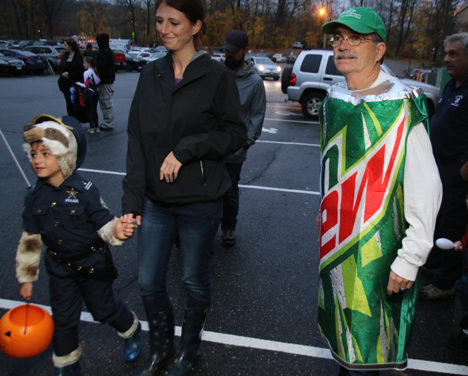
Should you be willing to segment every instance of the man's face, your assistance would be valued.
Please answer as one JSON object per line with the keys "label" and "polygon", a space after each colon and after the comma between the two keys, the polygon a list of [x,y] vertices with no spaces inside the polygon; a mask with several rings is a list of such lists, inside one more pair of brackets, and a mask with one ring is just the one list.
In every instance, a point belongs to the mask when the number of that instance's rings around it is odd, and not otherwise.
{"label": "man's face", "polygon": [[457,41],[449,43],[445,46],[445,54],[444,63],[446,64],[449,75],[457,81],[462,81],[468,77],[468,54],[463,51],[462,41]]}
{"label": "man's face", "polygon": [[245,50],[241,49],[235,53],[230,52],[226,50],[225,53],[225,64],[228,68],[232,70],[236,70],[239,69],[244,61],[245,57]]}
{"label": "man's face", "polygon": [[374,41],[372,36],[368,35],[359,34],[346,27],[337,27],[334,34],[343,38],[356,37],[362,36],[362,39],[358,45],[351,47],[347,40],[343,40],[339,46],[333,47],[334,53],[334,60],[337,68],[343,75],[354,74],[365,74],[379,63],[385,51],[385,45],[382,41],[378,43]]}

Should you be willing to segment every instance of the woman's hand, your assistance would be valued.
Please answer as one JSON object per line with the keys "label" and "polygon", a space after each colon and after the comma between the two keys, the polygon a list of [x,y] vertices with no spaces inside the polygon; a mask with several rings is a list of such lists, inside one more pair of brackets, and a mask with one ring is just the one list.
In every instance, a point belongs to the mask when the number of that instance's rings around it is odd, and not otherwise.
{"label": "woman's hand", "polygon": [[28,301],[32,298],[33,284],[30,282],[26,282],[28,283],[23,283],[21,286],[20,291],[19,293],[22,298]]}
{"label": "woman's hand", "polygon": [[69,72],[67,71],[62,73],[62,77],[67,78],[69,78]]}
{"label": "woman's hand", "polygon": [[133,220],[133,215],[130,215],[126,214],[128,215],[121,216],[116,224],[114,231],[114,235],[117,239],[122,240],[126,240],[132,236],[133,236],[134,231],[137,226],[134,219]]}
{"label": "woman's hand", "polygon": [[160,181],[164,180],[168,183],[172,183],[177,179],[179,170],[182,165],[176,158],[172,152],[170,152],[165,159],[162,164],[160,170]]}

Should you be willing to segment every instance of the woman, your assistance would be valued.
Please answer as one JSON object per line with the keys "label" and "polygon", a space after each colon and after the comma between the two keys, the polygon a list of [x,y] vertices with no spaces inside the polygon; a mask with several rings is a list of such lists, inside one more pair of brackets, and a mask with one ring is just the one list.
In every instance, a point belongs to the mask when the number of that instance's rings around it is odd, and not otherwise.
{"label": "woman", "polygon": [[[60,76],[58,82],[59,88],[63,94],[66,102],[67,110],[67,114],[76,117],[83,122],[82,110],[81,110],[78,98],[78,94],[74,85],[76,81],[82,82],[84,69],[83,64],[83,58],[76,41],[70,38],[64,42],[64,46],[65,50],[61,58],[59,66],[59,72]],[[73,93],[69,90],[72,89]],[[72,101],[72,95],[74,96]]]}
{"label": "woman", "polygon": [[158,0],[156,4],[156,28],[165,46],[169,51],[168,55],[145,66],[140,76],[129,115],[128,134],[127,174],[124,180],[123,212],[128,221],[135,220],[140,227],[138,233],[139,267],[139,284],[150,329],[151,356],[138,375],[153,375],[163,369],[174,355],[174,320],[170,301],[166,291],[166,278],[169,256],[177,233],[183,266],[182,275],[186,296],[181,349],[176,359],[167,371],[168,375],[186,375],[192,368],[198,355],[201,334],[210,302],[209,254],[222,214],[222,197],[232,184],[222,161],[224,157],[246,144],[246,130],[239,117],[240,108],[238,92],[233,77],[222,64],[216,62],[202,51],[197,51],[203,27],[204,10],[200,0]]}

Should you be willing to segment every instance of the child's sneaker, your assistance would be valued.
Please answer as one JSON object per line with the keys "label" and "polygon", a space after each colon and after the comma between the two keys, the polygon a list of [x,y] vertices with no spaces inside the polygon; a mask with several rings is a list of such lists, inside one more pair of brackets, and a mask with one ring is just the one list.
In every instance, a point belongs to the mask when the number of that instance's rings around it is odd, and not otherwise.
{"label": "child's sneaker", "polygon": [[133,335],[129,338],[125,339],[124,346],[124,358],[125,362],[132,362],[136,360],[140,354],[142,349],[141,332],[141,324],[138,322],[138,326]]}
{"label": "child's sneaker", "polygon": [[86,131],[91,134],[95,133],[95,128],[90,128]]}

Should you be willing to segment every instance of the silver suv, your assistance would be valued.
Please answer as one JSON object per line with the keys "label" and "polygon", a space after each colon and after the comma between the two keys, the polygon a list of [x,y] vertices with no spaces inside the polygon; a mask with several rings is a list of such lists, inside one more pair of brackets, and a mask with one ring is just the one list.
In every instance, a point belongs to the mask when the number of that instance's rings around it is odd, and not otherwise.
{"label": "silver suv", "polygon": [[[317,121],[320,106],[322,101],[327,94],[327,90],[331,85],[344,80],[344,77],[336,68],[333,57],[333,51],[329,50],[307,50],[301,52],[298,56],[292,68],[288,67],[284,68],[282,76],[282,92],[288,95],[288,100],[295,101],[301,103],[303,113],[307,117]],[[430,117],[433,113],[440,96],[440,90],[435,86],[420,82],[408,79],[401,79],[407,86],[421,88],[428,99],[428,110]],[[391,75],[396,76],[387,65],[382,64],[382,70]]]}
{"label": "silver suv", "polygon": [[47,59],[50,64],[55,71],[60,63],[61,56],[66,48],[59,46],[37,45],[31,45],[23,48],[23,50],[31,52],[37,55],[42,56]]}

